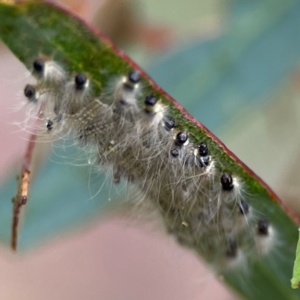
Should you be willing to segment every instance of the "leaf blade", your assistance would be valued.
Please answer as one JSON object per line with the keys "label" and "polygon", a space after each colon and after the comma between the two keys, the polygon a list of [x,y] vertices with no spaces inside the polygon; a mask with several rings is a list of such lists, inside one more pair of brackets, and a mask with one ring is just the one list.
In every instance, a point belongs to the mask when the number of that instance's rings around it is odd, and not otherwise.
{"label": "leaf blade", "polygon": [[[30,69],[32,61],[37,57],[38,53],[53,56],[70,71],[83,71],[93,78],[95,92],[99,92],[114,76],[126,73],[133,67],[139,69],[124,53],[116,49],[105,39],[99,40],[98,36],[84,26],[84,24],[64,11],[53,5],[45,3],[27,3],[14,6],[10,5],[0,4],[0,36],[22,62]],[[240,281],[241,273],[230,271],[224,274],[225,280],[240,293],[246,295],[248,299],[259,299],[262,290],[264,295],[281,295],[287,299],[296,299],[297,294],[287,288],[292,263],[293,253],[297,240],[296,226],[283,210],[284,206],[277,196],[250,170],[241,162],[212,134],[201,124],[193,118],[177,103],[160,88],[141,70],[144,77],[144,87],[146,92],[154,92],[160,95],[162,101],[170,106],[170,112],[178,121],[179,128],[184,128],[190,131],[196,142],[206,141],[214,155],[223,163],[223,168],[241,177],[245,183],[249,192],[255,195],[252,206],[268,216],[272,213],[274,225],[280,232],[280,238],[287,246],[279,248],[283,253],[284,260],[278,260],[278,253],[274,254],[270,262],[253,263],[248,274],[243,274],[243,280],[251,279],[252,289],[245,287],[245,282]],[[273,261],[284,266],[279,275],[280,281],[275,275]],[[266,282],[271,279],[278,283],[275,287]],[[252,288],[259,285],[260,289]],[[75,48],[73,42],[77,41]],[[101,72],[104,68],[106,72]]]}

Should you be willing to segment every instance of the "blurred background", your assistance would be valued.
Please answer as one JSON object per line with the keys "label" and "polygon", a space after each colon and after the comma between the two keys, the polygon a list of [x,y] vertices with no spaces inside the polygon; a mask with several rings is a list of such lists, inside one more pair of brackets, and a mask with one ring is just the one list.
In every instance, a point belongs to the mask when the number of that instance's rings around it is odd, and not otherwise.
{"label": "blurred background", "polygon": [[[62,3],[99,28],[149,73],[151,77],[224,142],[233,152],[270,185],[295,212],[300,214],[299,195],[300,165],[298,161],[300,143],[298,137],[300,106],[299,102],[300,72],[300,0],[175,0],[102,0],[94,1],[66,0]],[[66,163],[54,153],[41,164],[41,172],[35,180],[23,223],[20,239],[20,251],[13,255],[9,248],[10,227],[12,206],[10,200],[14,195],[18,165],[24,152],[28,135],[15,124],[24,120],[24,112],[14,110],[22,96],[23,86],[30,81],[28,72],[0,42],[0,88],[1,92],[0,111],[0,133],[2,144],[0,157],[2,186],[0,193],[0,238],[2,242],[0,258],[0,299],[103,299],[107,300],[198,299],[235,299],[234,295],[219,283],[194,254],[180,247],[156,225],[139,223],[107,214],[104,209],[110,196],[107,188],[103,188],[99,194],[91,200],[91,195],[96,193],[104,177],[89,178],[89,167],[77,167]]]}

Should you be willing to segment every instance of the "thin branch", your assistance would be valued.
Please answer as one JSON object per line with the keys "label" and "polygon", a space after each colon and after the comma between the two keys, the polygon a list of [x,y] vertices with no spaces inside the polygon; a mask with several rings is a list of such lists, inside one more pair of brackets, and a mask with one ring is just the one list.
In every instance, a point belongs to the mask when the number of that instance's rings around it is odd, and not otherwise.
{"label": "thin branch", "polygon": [[20,215],[22,207],[27,203],[30,178],[32,160],[37,138],[38,125],[40,124],[41,120],[42,111],[43,107],[40,107],[33,131],[30,137],[25,154],[23,159],[21,171],[18,184],[16,196],[12,199],[13,205],[12,227],[11,240],[11,246],[12,250],[16,251],[17,249],[19,223]]}

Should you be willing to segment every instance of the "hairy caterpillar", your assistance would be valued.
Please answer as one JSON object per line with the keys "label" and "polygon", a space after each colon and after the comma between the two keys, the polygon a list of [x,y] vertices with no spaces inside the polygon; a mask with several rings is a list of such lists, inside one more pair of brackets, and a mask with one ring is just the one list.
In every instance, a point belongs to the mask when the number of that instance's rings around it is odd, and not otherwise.
{"label": "hairy caterpillar", "polygon": [[[276,299],[296,298],[298,292],[290,294],[289,281],[297,238],[295,222],[299,222],[270,188],[248,168],[216,137],[203,125],[188,114],[181,105],[165,92],[127,56],[111,44],[106,37],[56,5],[44,3],[0,4],[1,19],[0,36],[14,53],[34,74],[38,80],[27,97],[30,109],[26,123],[37,112],[40,118],[29,123],[39,126],[44,121],[42,140],[53,140],[73,137],[78,145],[88,150],[94,164],[108,169],[107,178],[111,175],[115,184],[125,181],[130,191],[138,191],[133,203],[152,204],[161,215],[169,231],[183,244],[194,250],[208,261],[219,276],[236,290],[250,299],[258,299],[263,295]],[[13,229],[17,225],[19,212],[26,199],[30,161],[28,153],[35,139],[35,126],[22,167],[21,177],[23,184],[14,200]],[[132,92],[125,91],[125,99],[116,99],[124,94],[123,83],[128,81],[128,74],[135,70],[140,72],[140,81],[133,85]],[[260,141],[255,139],[250,150],[260,163],[265,163],[257,146]],[[47,59],[39,58],[40,71],[32,65],[38,53],[54,57],[57,63]],[[97,126],[82,126],[82,116],[91,118],[88,125],[97,119]],[[95,143],[94,133],[100,128],[104,134],[98,135],[99,143]],[[51,72],[42,73],[43,61]],[[114,137],[108,140],[107,136],[111,131]],[[208,152],[208,159],[204,157],[206,147]],[[206,76],[200,85],[206,85]],[[13,233],[13,241],[18,236]],[[221,109],[215,105],[214,110]],[[50,190],[53,183],[49,182]]]}
{"label": "hairy caterpillar", "polygon": [[37,84],[25,86],[24,94],[28,102],[37,108],[44,123],[43,131],[54,139],[64,138],[69,135],[74,137],[79,146],[90,147],[93,151],[96,164],[113,172],[112,180],[116,185],[123,179],[139,191],[137,201],[150,201],[162,216],[168,231],[174,235],[180,243],[194,249],[200,254],[219,272],[239,266],[241,262],[247,261],[249,253],[261,256],[267,253],[274,244],[274,227],[251,207],[251,200],[247,195],[243,182],[238,176],[223,169],[222,162],[216,160],[206,141],[195,142],[188,129],[178,127],[168,108],[155,93],[146,93],[143,88],[143,78],[135,69],[111,82],[111,87],[104,87],[102,93],[94,95],[91,82],[85,73],[69,74],[57,63],[51,60],[38,58],[33,63],[33,73],[37,79]]}

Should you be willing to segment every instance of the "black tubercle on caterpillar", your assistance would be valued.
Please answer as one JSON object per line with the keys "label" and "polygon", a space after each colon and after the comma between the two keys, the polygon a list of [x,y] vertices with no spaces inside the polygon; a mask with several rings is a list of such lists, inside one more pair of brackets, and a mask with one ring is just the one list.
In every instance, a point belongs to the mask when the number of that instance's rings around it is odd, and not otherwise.
{"label": "black tubercle on caterpillar", "polygon": [[144,102],[145,104],[145,112],[150,113],[154,112],[153,111],[153,108],[157,102],[157,98],[152,94],[151,94],[147,96],[146,97]]}
{"label": "black tubercle on caterpillar", "polygon": [[29,101],[33,102],[37,102],[36,94],[36,90],[33,86],[28,84],[28,85],[25,86],[24,93],[25,97],[28,98]]}
{"label": "black tubercle on caterpillar", "polygon": [[134,84],[138,83],[141,79],[139,72],[135,70],[134,70],[130,72],[129,71],[128,77],[129,81]]}
{"label": "black tubercle on caterpillar", "polygon": [[140,82],[141,78],[139,72],[135,70],[128,72],[127,80],[123,83],[123,87],[129,90],[131,90]]}
{"label": "black tubercle on caterpillar", "polygon": [[157,100],[157,99],[153,94],[149,94],[151,95],[146,96],[145,101],[145,105],[148,106],[154,106],[156,104]]}
{"label": "black tubercle on caterpillar", "polygon": [[175,140],[176,144],[180,146],[185,144],[188,140],[188,132],[186,131],[182,131],[178,133],[177,132],[176,138]]}
{"label": "black tubercle on caterpillar", "polygon": [[178,158],[179,153],[177,149],[172,149],[170,152],[172,156],[176,158],[177,156]]}
{"label": "black tubercle on caterpillar", "polygon": [[53,128],[53,121],[51,120],[47,120],[46,123],[46,127],[48,131],[51,131]]}
{"label": "black tubercle on caterpillar", "polygon": [[223,173],[221,177],[221,181],[222,187],[224,191],[230,191],[234,188],[233,181],[233,180],[230,174],[227,173]]}
{"label": "black tubercle on caterpillar", "polygon": [[173,118],[171,117],[166,117],[164,120],[164,126],[167,131],[168,131],[172,130],[175,126],[175,122]]}
{"label": "black tubercle on caterpillar", "polygon": [[269,226],[269,222],[265,219],[261,220],[259,220],[258,225],[256,226],[258,226],[257,230],[259,235],[268,235]]}
{"label": "black tubercle on caterpillar", "polygon": [[209,154],[207,144],[205,142],[201,142],[203,143],[200,143],[199,148],[199,155],[203,157],[207,156]]}
{"label": "black tubercle on caterpillar", "polygon": [[[161,216],[167,229],[183,244],[194,249],[220,272],[229,267],[223,260],[232,261],[239,256],[243,249],[253,248],[259,256],[269,251],[274,230],[265,219],[258,222],[253,213],[251,199],[248,199],[243,191],[243,181],[237,176],[222,169],[222,162],[217,161],[209,140],[195,142],[191,133],[187,131],[188,127],[179,126],[180,120],[176,119],[167,105],[154,94],[143,91],[143,79],[138,71],[133,70],[122,76],[108,87],[103,86],[103,93],[94,95],[91,88],[92,82],[82,71],[71,77],[59,64],[53,61],[38,59],[33,62],[33,72],[37,78],[37,85],[27,85],[23,92],[29,102],[42,103],[46,106],[43,112],[46,130],[53,139],[65,138],[70,133],[78,144],[93,150],[93,160],[100,167],[108,170],[114,184],[119,184],[123,179],[137,191],[141,198],[132,201],[143,202],[149,200]],[[37,100],[41,94],[42,101]]]}
{"label": "black tubercle on caterpillar", "polygon": [[33,67],[34,71],[41,75],[42,74],[44,70],[45,62],[41,59],[36,59],[33,63]]}
{"label": "black tubercle on caterpillar", "polygon": [[80,90],[84,88],[84,87],[87,82],[87,78],[85,74],[84,73],[80,73],[76,75],[75,79],[75,83],[76,89]]}

